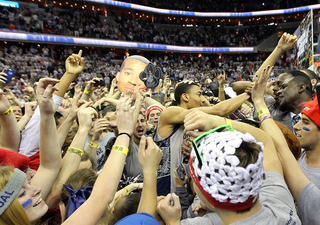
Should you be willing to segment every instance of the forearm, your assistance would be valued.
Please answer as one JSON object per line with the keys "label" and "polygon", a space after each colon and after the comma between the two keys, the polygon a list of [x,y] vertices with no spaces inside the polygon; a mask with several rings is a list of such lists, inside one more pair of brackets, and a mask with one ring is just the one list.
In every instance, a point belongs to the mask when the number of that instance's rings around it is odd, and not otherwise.
{"label": "forearm", "polygon": [[95,93],[92,93],[90,96],[90,98],[93,103],[97,102],[97,95],[96,97]]}
{"label": "forearm", "polygon": [[[63,158],[62,163],[62,167],[49,195],[46,202],[49,208],[54,208],[59,204],[60,200],[60,196],[63,186],[66,182],[70,175],[77,171],[80,163],[81,161],[81,156],[75,153],[71,153],[67,152]],[[75,147],[83,150],[84,144],[82,140],[82,137],[87,135],[88,133],[88,129],[84,129],[80,128],[78,132],[73,141],[71,144],[72,147]]]}
{"label": "forearm", "polygon": [[157,213],[156,211],[157,203],[157,185],[156,187],[157,181],[157,171],[144,170],[143,172],[144,176],[144,185],[137,213],[142,213],[140,212],[148,213],[156,217]]}
{"label": "forearm", "polygon": [[40,144],[39,148],[40,154],[40,165],[45,168],[48,169],[55,169],[60,168],[61,164],[61,148],[60,148],[57,134],[55,121],[53,115],[48,115],[40,112]]}
{"label": "forearm", "polygon": [[282,50],[278,47],[277,46],[269,56],[263,63],[259,68],[255,74],[259,76],[261,75],[263,71],[267,66],[272,66],[270,67],[274,66],[274,65],[279,57],[280,57],[283,52],[283,50]]}
{"label": "forearm", "polygon": [[219,87],[218,98],[222,101],[226,100],[225,99],[224,86],[220,84],[219,83]]}
{"label": "forearm", "polygon": [[2,117],[0,117],[0,147],[9,150],[16,152],[18,152],[20,143],[20,132],[18,124],[15,117],[13,113],[10,113],[12,114]]}
{"label": "forearm", "polygon": [[57,131],[58,140],[59,140],[60,147],[62,147],[64,143],[70,129],[73,123],[74,119],[69,116],[63,121],[63,122]]}
{"label": "forearm", "polygon": [[110,98],[114,95],[114,88],[112,85],[111,87],[107,96],[105,97]]}
{"label": "forearm", "polygon": [[141,99],[136,99],[135,104],[134,103],[135,108],[133,114],[134,127],[135,127],[137,122],[141,107],[142,101],[141,103]]}
{"label": "forearm", "polygon": [[164,109],[165,108],[161,103],[156,100],[151,98],[152,97],[146,97],[144,101],[146,107],[147,109],[150,105],[154,104],[158,105]]}
{"label": "forearm", "polygon": [[[305,186],[310,182],[304,174],[295,158],[289,148],[283,134],[273,119],[265,119],[261,124],[262,128],[266,133],[270,135],[275,145],[282,166],[285,179],[296,201],[298,201],[300,194]],[[267,106],[262,98],[260,101],[256,101],[255,104],[257,111],[268,107]]]}
{"label": "forearm", "polygon": [[90,98],[91,92],[90,92],[86,90],[85,90],[82,96],[81,95],[81,100],[83,100],[87,102],[88,102]]}
{"label": "forearm", "polygon": [[21,109],[22,107],[23,109],[24,105],[19,99],[15,97],[15,98],[12,99],[13,102],[17,104]]}
{"label": "forearm", "polygon": [[248,94],[244,93],[240,95],[235,97],[221,102],[213,106],[209,107],[204,107],[198,108],[201,110],[209,114],[217,115],[221,116],[225,116],[229,115],[241,106],[244,102],[250,98],[250,97]]}
{"label": "forearm", "polygon": [[31,117],[25,115],[23,116],[22,116],[18,123],[19,130],[22,131],[23,131],[23,130],[29,121],[30,121]]}
{"label": "forearm", "polygon": [[64,96],[68,89],[70,85],[73,81],[75,77],[75,76],[71,74],[70,75],[67,71],[62,77],[60,80],[60,82],[56,84],[56,88],[57,86],[59,89],[59,90],[54,92],[55,95],[62,97],[64,97]]}

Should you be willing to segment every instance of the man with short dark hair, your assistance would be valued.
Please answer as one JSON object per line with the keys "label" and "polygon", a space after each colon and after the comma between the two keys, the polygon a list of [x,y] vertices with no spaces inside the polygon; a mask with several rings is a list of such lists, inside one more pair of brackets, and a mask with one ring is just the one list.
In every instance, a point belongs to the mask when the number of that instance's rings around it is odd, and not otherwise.
{"label": "man with short dark hair", "polygon": [[282,112],[274,116],[274,120],[281,122],[289,128],[289,129],[293,131],[293,126],[299,121],[301,117],[300,113],[302,109],[301,103],[308,101],[311,99],[313,93],[312,89],[312,85],[308,76],[304,73],[300,71],[294,71],[294,70],[282,74],[278,77],[277,82],[280,82],[277,89],[274,89],[277,100],[279,104],[279,108]]}
{"label": "man with short dark hair", "polygon": [[156,133],[153,138],[163,152],[163,158],[159,166],[157,189],[158,187],[158,195],[165,195],[170,192],[174,192],[175,188],[174,171],[177,165],[182,165],[188,172],[188,156],[183,154],[181,145],[184,139],[188,139],[184,132],[184,118],[187,113],[194,108],[196,108],[209,114],[225,116],[230,114],[235,110],[240,107],[242,103],[251,97],[246,93],[242,94],[234,98],[223,101],[217,105],[206,107],[201,107],[205,104],[205,99],[200,88],[196,83],[188,81],[179,84],[175,90],[175,99],[177,103],[177,106],[172,106],[163,111],[158,122],[158,127]]}

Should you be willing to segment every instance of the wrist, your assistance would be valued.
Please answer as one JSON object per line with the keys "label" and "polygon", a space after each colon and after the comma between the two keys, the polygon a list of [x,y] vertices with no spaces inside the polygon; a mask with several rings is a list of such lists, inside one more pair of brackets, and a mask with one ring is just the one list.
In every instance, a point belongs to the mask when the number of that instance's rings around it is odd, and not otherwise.
{"label": "wrist", "polygon": [[78,133],[88,133],[90,129],[90,127],[83,126],[79,125]]}

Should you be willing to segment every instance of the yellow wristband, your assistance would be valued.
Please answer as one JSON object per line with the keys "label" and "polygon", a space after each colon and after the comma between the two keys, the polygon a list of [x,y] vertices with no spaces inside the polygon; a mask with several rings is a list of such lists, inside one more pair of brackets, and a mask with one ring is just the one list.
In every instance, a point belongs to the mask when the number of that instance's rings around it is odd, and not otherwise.
{"label": "yellow wristband", "polygon": [[125,190],[126,194],[127,195],[131,194],[130,193],[129,189],[126,187],[122,188]]}
{"label": "yellow wristband", "polygon": [[231,121],[229,119],[225,118],[225,121],[226,125],[230,125],[231,127]]}
{"label": "yellow wristband", "polygon": [[89,141],[89,145],[94,148],[97,148],[98,146],[98,144],[94,143],[91,141]]}
{"label": "yellow wristband", "polygon": [[257,114],[259,118],[263,115],[266,114],[270,114],[268,109],[266,108],[260,110],[259,111],[258,109]]}
{"label": "yellow wristband", "polygon": [[127,155],[128,151],[128,148],[123,146],[117,145],[113,145],[112,150],[110,151],[120,152],[126,155]]}
{"label": "yellow wristband", "polygon": [[84,153],[84,151],[80,149],[73,147],[69,147],[67,151],[67,153],[75,153],[79,155],[81,157]]}
{"label": "yellow wristband", "polygon": [[6,111],[5,112],[0,114],[0,117],[2,117],[10,115],[13,111],[11,105],[10,108]]}
{"label": "yellow wristband", "polygon": [[84,92],[85,94],[90,95],[91,95],[91,92],[85,89]]}
{"label": "yellow wristband", "polygon": [[219,91],[224,91],[224,88],[219,88]]}

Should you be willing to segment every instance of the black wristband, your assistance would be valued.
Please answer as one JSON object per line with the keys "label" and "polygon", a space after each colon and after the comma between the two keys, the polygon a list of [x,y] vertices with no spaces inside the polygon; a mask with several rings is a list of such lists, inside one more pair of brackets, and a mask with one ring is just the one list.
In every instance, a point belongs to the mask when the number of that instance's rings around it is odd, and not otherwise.
{"label": "black wristband", "polygon": [[121,132],[123,133],[119,133],[118,136],[122,135],[126,135],[130,138],[128,139],[131,139],[131,135],[125,132]]}

